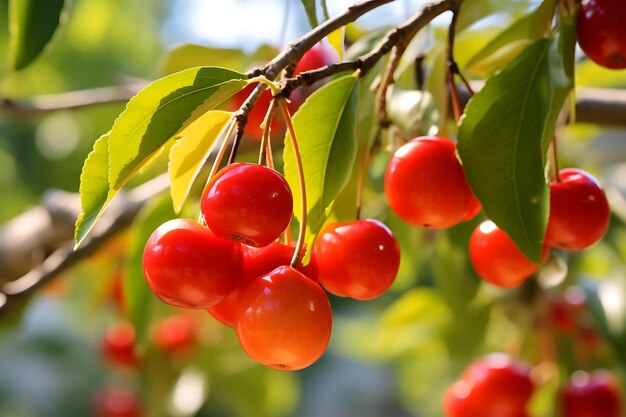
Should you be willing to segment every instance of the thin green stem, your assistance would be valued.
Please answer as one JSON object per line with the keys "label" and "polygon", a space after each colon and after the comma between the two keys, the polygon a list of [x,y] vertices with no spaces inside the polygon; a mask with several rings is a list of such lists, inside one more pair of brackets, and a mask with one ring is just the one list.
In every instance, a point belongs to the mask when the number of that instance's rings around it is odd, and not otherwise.
{"label": "thin green stem", "polygon": [[265,160],[267,157],[268,143],[270,142],[271,124],[272,119],[273,119],[276,107],[276,102],[274,99],[269,107],[264,119],[262,123],[263,131],[259,154],[259,165],[263,165]]}
{"label": "thin green stem", "polygon": [[275,97],[288,129],[296,163],[298,175],[300,191],[301,214],[298,237],[291,262],[291,267],[296,268],[300,261],[304,244],[307,219],[307,210],[306,189],[304,172],[296,135],[284,96],[279,95]]}

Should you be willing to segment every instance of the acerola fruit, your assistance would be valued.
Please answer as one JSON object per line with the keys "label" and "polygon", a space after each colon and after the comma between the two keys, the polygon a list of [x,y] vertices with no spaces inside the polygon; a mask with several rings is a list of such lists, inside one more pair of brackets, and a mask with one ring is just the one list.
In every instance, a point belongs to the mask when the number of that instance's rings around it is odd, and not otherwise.
{"label": "acerola fruit", "polygon": [[252,359],[274,369],[285,370],[298,370],[309,366],[322,356],[330,340],[332,329],[332,311],[327,295],[318,284],[290,266],[281,266],[264,276],[254,279],[245,289],[240,296],[236,319],[236,330],[239,341],[243,349]]}
{"label": "acerola fruit", "polygon": [[617,380],[611,372],[604,370],[597,370],[590,374],[583,371],[578,371],[573,374],[571,378],[561,392],[560,399],[562,413],[562,417],[618,417],[622,415],[622,393]]}
{"label": "acerola fruit", "polygon": [[201,210],[207,225],[216,235],[226,239],[233,239],[254,247],[266,246],[280,237],[289,225],[293,209],[293,198],[289,185],[283,176],[275,170],[261,165],[248,163],[233,163],[220,170],[208,183],[203,193],[201,201]]}
{"label": "acerola fruit", "polygon": [[189,308],[209,308],[224,299],[238,284],[243,266],[243,256],[240,242],[219,238],[207,228],[192,220],[186,219],[174,219],[163,224],[152,234],[146,245],[143,256],[143,271],[150,288],[162,301],[175,306]]}
{"label": "acerola fruit", "polygon": [[590,174],[582,170],[573,168],[567,168],[559,171],[559,182],[551,182],[550,187],[550,213],[545,240],[547,245],[559,249],[574,251],[585,249],[600,240],[607,231],[610,219],[610,210],[605,193],[600,187],[597,180]]}
{"label": "acerola fruit", "polygon": [[133,326],[127,322],[119,322],[109,326],[106,330],[101,345],[102,353],[105,359],[111,364],[119,366],[133,368],[137,366],[139,361],[135,348],[135,331]]}
{"label": "acerola fruit", "polygon": [[350,222],[336,222],[325,225],[321,231],[314,246],[314,251],[316,258],[316,273],[320,282],[326,290],[335,295],[363,300],[373,299],[381,295],[391,286],[395,279],[399,268],[400,260],[400,249],[398,243],[390,230],[381,221],[369,219]]}
{"label": "acerola fruit", "polygon": [[480,278],[494,285],[505,288],[512,288],[520,285],[528,278],[539,269],[538,265],[526,258],[504,231],[498,228],[493,222],[488,220],[481,223],[472,233],[469,244],[469,254],[472,265]]}
{"label": "acerola fruit", "polygon": [[[295,247],[286,245],[278,242],[272,242],[269,246],[257,248],[244,246],[244,263],[242,277],[236,289],[231,292],[226,298],[216,305],[207,310],[215,319],[228,326],[235,327],[235,319],[239,296],[246,286],[255,279],[269,273],[280,266],[289,265],[292,258]],[[314,276],[306,272],[310,269],[310,266],[297,268],[308,278],[314,279]]]}
{"label": "acerola fruit", "polygon": [[398,149],[388,164],[384,181],[385,193],[390,206],[398,216],[411,225],[432,229],[441,229],[450,227],[469,219],[478,213],[480,206],[467,183],[463,169],[457,157],[455,144],[447,138],[436,136],[426,136],[413,139]]}
{"label": "acerola fruit", "polygon": [[581,48],[589,58],[601,66],[612,69],[626,69],[626,27],[624,23],[626,19],[626,4],[620,0],[583,0],[578,12],[577,23],[577,39]]}

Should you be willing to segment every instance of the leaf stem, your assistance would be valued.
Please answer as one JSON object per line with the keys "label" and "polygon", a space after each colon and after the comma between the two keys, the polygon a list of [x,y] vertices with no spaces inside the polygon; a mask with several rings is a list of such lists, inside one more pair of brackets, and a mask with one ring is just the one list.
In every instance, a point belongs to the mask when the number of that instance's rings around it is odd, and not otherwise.
{"label": "leaf stem", "polygon": [[288,129],[290,139],[293,147],[294,157],[296,163],[298,175],[300,191],[300,195],[301,213],[298,238],[292,259],[290,264],[293,268],[297,267],[300,261],[304,244],[305,235],[307,220],[307,210],[306,189],[304,172],[296,135],[285,99],[283,95],[280,94],[275,97]]}

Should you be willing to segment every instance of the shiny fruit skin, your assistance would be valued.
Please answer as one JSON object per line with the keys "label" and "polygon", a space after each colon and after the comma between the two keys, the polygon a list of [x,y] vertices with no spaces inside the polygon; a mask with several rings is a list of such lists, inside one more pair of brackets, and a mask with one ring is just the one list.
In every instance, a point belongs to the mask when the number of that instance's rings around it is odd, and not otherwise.
{"label": "shiny fruit skin", "polygon": [[164,318],[156,323],[152,337],[153,344],[163,352],[174,355],[182,355],[191,352],[197,343],[196,326],[189,316],[183,314],[176,314]]}
{"label": "shiny fruit skin", "polygon": [[512,416],[522,414],[533,393],[534,386],[530,376],[531,366],[503,353],[494,353],[481,358],[470,365],[462,375],[462,380],[466,381],[471,387],[470,397],[473,404],[484,407],[485,415],[508,415]]}
{"label": "shiny fruit skin", "polygon": [[135,348],[135,331],[133,326],[127,322],[120,322],[110,325],[106,330],[101,345],[102,353],[104,357],[110,364],[123,367],[133,368],[137,367],[139,360]]}
{"label": "shiny fruit skin", "polygon": [[243,349],[252,359],[274,369],[285,370],[297,370],[309,366],[322,356],[330,340],[332,329],[332,311],[327,295],[319,285],[290,266],[281,266],[262,277],[256,278],[248,285],[240,296],[236,320],[236,330],[239,341]]}
{"label": "shiny fruit skin", "polygon": [[336,222],[325,225],[319,235],[314,246],[314,251],[316,259],[316,274],[323,287],[332,294],[362,300],[367,300],[375,298],[381,295],[391,286],[395,279],[399,268],[400,260],[400,249],[397,241],[390,230],[381,221],[369,219],[350,222]]}
{"label": "shiny fruit skin", "polygon": [[[260,127],[265,117],[273,98],[270,90],[265,90],[256,102],[248,114],[247,122],[244,131],[245,137],[258,141],[261,141],[264,130]],[[231,111],[237,111],[240,107],[251,94],[258,84],[254,83],[247,86],[235,94],[232,99],[230,107]],[[280,117],[274,117],[270,124],[272,135],[281,133],[286,128]]]}
{"label": "shiny fruit skin", "polygon": [[155,294],[163,301],[174,306],[188,308],[209,308],[225,298],[238,284],[243,266],[243,255],[240,243],[219,238],[207,228],[192,220],[186,219],[174,219],[163,224],[152,234],[146,245],[143,256],[143,271],[149,286]]}
{"label": "shiny fruit skin", "polygon": [[583,250],[600,240],[607,231],[610,219],[610,210],[606,196],[595,178],[590,174],[582,170],[573,168],[567,168],[559,171],[560,182],[551,182],[550,187],[550,214],[545,239],[547,245],[559,249],[571,251]]}
{"label": "shiny fruit skin", "polygon": [[470,238],[469,247],[470,260],[474,269],[480,278],[494,285],[504,288],[512,288],[520,285],[529,277],[538,270],[539,266],[524,256],[507,234],[490,221],[483,221],[473,232]]}
{"label": "shiny fruit skin", "polygon": [[338,62],[338,57],[334,49],[328,47],[323,44],[317,44],[305,53],[304,54],[298,63],[294,71],[294,76],[295,76],[303,72],[314,70],[330,64]]}
{"label": "shiny fruit skin", "polygon": [[580,370],[574,374],[560,393],[560,399],[562,410],[562,417],[621,417],[623,406],[619,384],[614,375],[608,371],[600,370],[589,374]]}
{"label": "shiny fruit skin", "polygon": [[473,408],[470,400],[471,386],[465,381],[459,381],[448,387],[444,395],[442,404],[445,416],[448,417],[485,417],[483,410]]}
{"label": "shiny fruit skin", "polygon": [[581,48],[589,58],[601,66],[612,69],[626,69],[626,27],[624,23],[626,19],[626,4],[621,0],[583,0],[578,12],[577,23],[577,39]]}
{"label": "shiny fruit skin", "polygon": [[220,170],[208,183],[203,193],[201,201],[201,210],[207,225],[216,235],[225,239],[237,240],[248,245],[258,247],[266,246],[280,237],[289,225],[293,208],[293,198],[289,185],[283,176],[275,170],[261,165],[248,163],[233,163]]}
{"label": "shiny fruit skin", "polygon": [[450,227],[467,220],[477,213],[479,205],[468,184],[462,167],[457,157],[455,144],[447,138],[435,136],[416,137],[398,149],[388,164],[384,181],[385,193],[390,206],[398,216],[411,225],[432,229],[441,229]]}
{"label": "shiny fruit skin", "polygon": [[[235,318],[239,297],[241,293],[248,284],[255,279],[269,273],[273,270],[280,266],[289,265],[292,258],[295,247],[286,245],[278,242],[272,242],[270,245],[258,248],[244,246],[244,266],[241,280],[236,289],[229,294],[226,298],[216,305],[207,310],[215,319],[228,326],[235,327]],[[310,269],[308,266],[297,268],[308,278],[313,279],[314,277],[306,272]]]}

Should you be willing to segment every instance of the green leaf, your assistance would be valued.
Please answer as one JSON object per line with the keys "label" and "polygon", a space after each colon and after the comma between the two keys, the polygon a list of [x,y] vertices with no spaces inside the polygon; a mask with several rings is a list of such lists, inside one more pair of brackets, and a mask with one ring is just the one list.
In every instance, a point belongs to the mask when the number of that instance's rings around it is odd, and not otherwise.
{"label": "green leaf", "polygon": [[332,47],[337,53],[340,61],[342,60],[344,55],[344,49],[345,35],[346,29],[344,25],[342,27],[330,33],[327,37],[329,43]]}
{"label": "green leaf", "polygon": [[234,113],[214,110],[205,113],[175,135],[179,138],[173,146],[170,152],[169,172],[170,176],[170,191],[174,208],[177,213],[181,210],[195,179],[221,133]]}
{"label": "green leaf", "polygon": [[77,220],[75,230],[75,238],[77,247],[87,235],[110,201],[114,194],[109,192],[108,171],[108,154],[109,132],[99,138],[94,144],[93,149],[85,160],[80,177],[80,185],[79,189],[82,211]]}
{"label": "green leaf", "polygon": [[64,4],[64,0],[48,0],[44,1],[30,0],[9,0],[9,30],[10,34],[9,51],[12,69],[18,70],[23,69],[36,59],[50,41],[60,22],[60,18]]}
{"label": "green leaf", "polygon": [[301,0],[301,2],[304,7],[311,28],[314,28],[318,26],[318,22],[316,8],[316,0]]}
{"label": "green leaf", "polygon": [[518,54],[533,41],[544,37],[547,32],[550,28],[555,5],[555,0],[545,0],[532,12],[523,16],[501,32],[475,55],[469,61],[466,66],[468,70],[480,76],[485,76],[500,68]]}
{"label": "green leaf", "polygon": [[[119,190],[123,185],[142,165],[146,160],[162,146],[182,127],[185,122],[189,123],[206,111],[211,110],[247,84],[246,75],[222,68],[212,67],[200,67],[179,72],[158,80],[148,86],[131,99],[125,110],[114,123],[109,142],[109,180],[112,190]],[[198,107],[199,111],[194,112]]]}
{"label": "green leaf", "polygon": [[144,277],[142,263],[143,251],[150,236],[161,224],[175,217],[169,197],[165,195],[154,200],[141,209],[136,218],[130,231],[128,256],[126,263],[126,273],[123,285],[125,306],[130,320],[136,330],[136,338],[140,346],[145,345],[152,312],[154,305],[161,305],[161,301],[153,294]]}
{"label": "green leaf", "polygon": [[[312,94],[293,117],[293,122],[302,159],[305,180],[307,203],[307,246],[311,247],[316,236],[327,217],[335,199],[348,182],[351,174],[356,152],[355,126],[358,91],[357,77],[349,75],[337,79],[325,85]],[[284,158],[284,166],[285,176],[291,187],[294,199],[294,214],[301,221],[300,191],[296,164],[290,139],[288,134],[285,139]]]}
{"label": "green leaf", "polygon": [[245,70],[241,66],[241,62],[245,57],[245,53],[239,49],[229,49],[215,48],[193,44],[185,44],[177,47],[168,52],[162,65],[162,73],[166,75],[175,73],[187,69],[201,66],[216,65],[228,68]]}
{"label": "green leaf", "polygon": [[469,184],[481,202],[486,215],[505,231],[527,257],[537,263],[541,261],[542,246],[548,215],[548,192],[544,171],[546,154],[556,119],[565,97],[572,85],[569,53],[573,53],[573,38],[567,25],[561,36],[536,41],[499,73],[488,80],[483,88],[468,104],[459,129],[458,151],[463,164]]}
{"label": "green leaf", "polygon": [[464,0],[460,10],[456,25],[458,33],[477,22],[491,15],[498,13],[503,13],[509,15],[525,11],[530,6],[531,2],[527,0],[510,1],[494,0]]}

